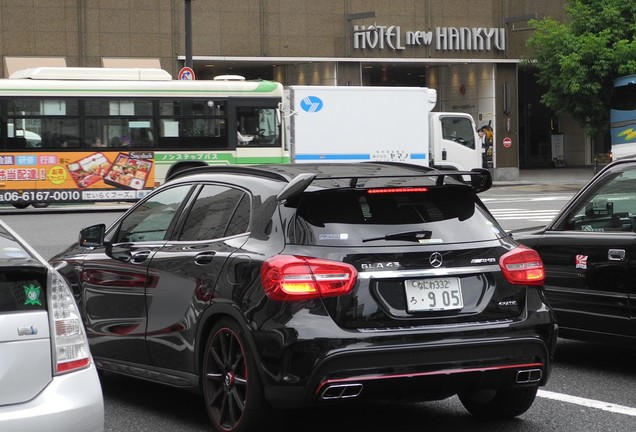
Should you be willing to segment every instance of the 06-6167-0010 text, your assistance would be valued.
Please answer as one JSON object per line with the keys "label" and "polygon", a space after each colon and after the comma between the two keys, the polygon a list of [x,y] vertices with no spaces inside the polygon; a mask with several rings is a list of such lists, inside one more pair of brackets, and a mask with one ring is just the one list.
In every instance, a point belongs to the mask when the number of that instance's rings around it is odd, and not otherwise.
{"label": "06-6167-0010 text", "polygon": [[89,201],[114,201],[137,200],[148,194],[151,190],[140,190],[94,189],[81,191],[79,190],[57,190],[20,190],[0,192],[0,203],[12,204],[23,202],[54,203],[65,203]]}

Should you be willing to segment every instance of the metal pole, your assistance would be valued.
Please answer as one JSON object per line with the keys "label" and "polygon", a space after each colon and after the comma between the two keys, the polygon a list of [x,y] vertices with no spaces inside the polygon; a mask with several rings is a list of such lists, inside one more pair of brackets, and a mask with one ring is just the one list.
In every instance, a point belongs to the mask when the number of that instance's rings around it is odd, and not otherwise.
{"label": "metal pole", "polygon": [[191,4],[192,0],[185,0],[185,55],[186,57],[185,62],[185,66],[192,67],[192,21]]}

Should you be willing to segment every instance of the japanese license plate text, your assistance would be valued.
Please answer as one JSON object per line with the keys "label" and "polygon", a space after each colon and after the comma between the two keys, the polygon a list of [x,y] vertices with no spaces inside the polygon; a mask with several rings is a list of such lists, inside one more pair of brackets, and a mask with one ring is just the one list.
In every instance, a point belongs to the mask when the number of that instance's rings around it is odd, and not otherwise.
{"label": "japanese license plate text", "polygon": [[428,279],[407,280],[405,283],[405,289],[407,301],[407,312],[456,310],[463,308],[463,301],[460,283],[458,278],[426,278]]}

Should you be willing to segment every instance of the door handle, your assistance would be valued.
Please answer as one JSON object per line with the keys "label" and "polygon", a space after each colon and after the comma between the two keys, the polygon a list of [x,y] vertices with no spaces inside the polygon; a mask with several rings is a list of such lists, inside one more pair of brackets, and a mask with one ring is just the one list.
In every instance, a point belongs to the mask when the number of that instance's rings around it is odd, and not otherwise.
{"label": "door handle", "polygon": [[197,254],[194,259],[195,264],[200,265],[206,265],[211,263],[215,255],[215,252],[202,252],[204,253]]}
{"label": "door handle", "polygon": [[137,264],[142,263],[147,259],[151,252],[150,250],[143,250],[145,251],[140,251],[135,253],[131,255],[130,262]]}
{"label": "door handle", "polygon": [[624,261],[625,259],[625,250],[621,249],[609,249],[608,254],[608,260],[611,261]]}

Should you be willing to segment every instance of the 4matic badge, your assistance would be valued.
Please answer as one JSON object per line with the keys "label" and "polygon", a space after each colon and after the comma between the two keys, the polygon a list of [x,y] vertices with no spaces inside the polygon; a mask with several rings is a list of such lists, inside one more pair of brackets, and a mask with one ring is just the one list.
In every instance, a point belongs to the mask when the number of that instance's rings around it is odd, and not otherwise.
{"label": "4matic badge", "polygon": [[24,285],[24,290],[26,298],[24,305],[34,305],[41,306],[42,304],[40,300],[41,291],[40,287],[34,284]]}

